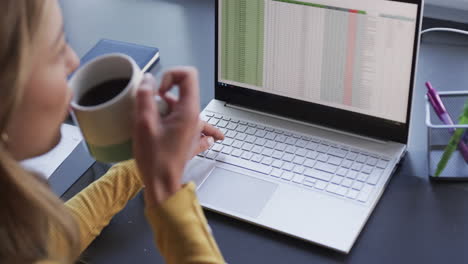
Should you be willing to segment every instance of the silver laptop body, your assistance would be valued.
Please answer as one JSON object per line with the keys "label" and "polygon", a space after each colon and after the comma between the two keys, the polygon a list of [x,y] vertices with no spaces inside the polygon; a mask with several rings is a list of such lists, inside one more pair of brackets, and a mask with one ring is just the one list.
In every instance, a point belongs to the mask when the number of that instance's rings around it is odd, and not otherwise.
{"label": "silver laptop body", "polygon": [[[421,1],[381,2],[384,7],[376,7],[375,1],[355,1],[356,9],[350,8],[350,1],[327,0],[305,1],[255,0],[219,0],[217,4],[216,51],[216,96],[201,113],[201,118],[224,131],[226,139],[190,161],[186,168],[184,180],[196,182],[199,200],[205,208],[276,231],[343,252],[348,253],[389,182],[390,177],[405,153],[408,136],[410,103],[418,48],[421,6]],[[299,36],[294,34],[284,39],[282,29],[275,30],[276,23],[288,20],[291,24],[302,15],[301,25],[317,24],[312,18],[319,14],[324,15],[322,27],[333,32],[335,23],[345,23],[349,25],[346,39],[348,52],[353,55],[344,59],[345,71],[363,55],[355,55],[354,51],[358,51],[359,39],[366,37],[357,33],[383,23],[393,39],[408,38],[406,45],[406,57],[401,57],[403,71],[398,72],[395,67],[387,66],[388,75],[401,82],[395,81],[394,86],[400,85],[405,115],[401,122],[345,109],[359,104],[356,95],[345,91],[341,97],[331,96],[322,87],[331,83],[322,80],[327,76],[322,74],[321,88],[303,82],[300,86],[310,90],[319,89],[323,100],[303,100],[298,96],[285,94],[268,88],[278,84],[274,79],[282,73],[294,68],[299,57],[286,58],[271,41],[273,34],[279,42]],[[259,50],[264,54],[264,58],[255,58],[263,64],[263,71],[250,79],[248,69],[236,73],[240,63],[225,53],[233,51],[238,56],[245,56],[246,68],[253,55],[241,55]],[[256,27],[263,40],[263,48],[249,43],[249,34],[244,32]],[[366,74],[357,75],[352,86],[345,75],[342,90],[351,89],[361,91],[363,84],[356,83],[356,79],[362,80]],[[241,46],[245,53],[234,51],[238,47],[229,42],[229,34],[241,39],[246,34],[245,40],[235,44]],[[325,45],[333,36],[322,31]],[[291,64],[282,70],[280,66],[271,68],[279,62]],[[330,67],[325,63],[332,58],[322,56],[322,67]],[[344,107],[329,105],[334,100],[343,103]],[[252,16],[260,19],[256,26],[252,26]],[[323,44],[320,48],[324,54],[329,51]],[[368,69],[372,64],[361,64],[362,69]],[[274,52],[278,53],[278,58],[269,57]],[[351,41],[355,50],[348,51]],[[340,120],[340,125],[334,124],[332,120]],[[229,63],[235,66],[235,70],[229,69]],[[294,49],[308,49],[303,45]],[[311,30],[309,35],[314,36],[316,31]],[[309,78],[305,68],[304,78]],[[382,36],[375,35],[376,42]],[[301,37],[303,44],[308,38]],[[370,97],[373,101],[382,99]],[[294,18],[285,17],[292,14]]]}

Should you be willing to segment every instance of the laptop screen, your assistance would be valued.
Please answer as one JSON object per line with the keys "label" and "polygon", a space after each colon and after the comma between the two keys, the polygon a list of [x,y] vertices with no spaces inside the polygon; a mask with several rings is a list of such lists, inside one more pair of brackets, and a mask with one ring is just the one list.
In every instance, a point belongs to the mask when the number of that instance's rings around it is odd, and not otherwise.
{"label": "laptop screen", "polygon": [[[263,98],[278,106],[280,101],[285,102],[282,107],[298,102],[311,117],[314,122],[313,113],[325,113],[331,117],[336,114],[342,118],[349,114],[356,119],[366,120],[377,126],[407,127],[409,119],[408,113],[414,72],[420,6],[410,1],[359,0],[219,0],[217,12],[217,95],[219,89],[224,90],[242,88],[255,95],[264,94]],[[317,112],[312,109],[322,109]]]}

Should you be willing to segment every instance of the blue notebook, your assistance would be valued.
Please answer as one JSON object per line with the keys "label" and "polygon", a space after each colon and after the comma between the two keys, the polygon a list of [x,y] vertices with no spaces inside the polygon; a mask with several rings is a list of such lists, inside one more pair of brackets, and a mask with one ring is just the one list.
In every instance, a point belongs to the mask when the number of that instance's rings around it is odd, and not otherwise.
{"label": "blue notebook", "polygon": [[159,60],[159,49],[157,48],[146,46],[125,42],[106,39],[102,39],[81,58],[81,65],[85,64],[92,59],[98,56],[111,53],[122,53],[127,55],[133,58],[142,70],[144,72],[149,71]]}

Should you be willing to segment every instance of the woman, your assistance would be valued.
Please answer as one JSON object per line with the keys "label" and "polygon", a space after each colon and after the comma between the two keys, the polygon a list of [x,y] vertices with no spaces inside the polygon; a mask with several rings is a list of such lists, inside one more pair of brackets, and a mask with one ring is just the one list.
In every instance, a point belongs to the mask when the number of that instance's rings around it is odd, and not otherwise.
{"label": "woman", "polygon": [[[213,141],[223,139],[222,132],[198,120],[198,84],[196,72],[189,68],[179,68],[169,71],[164,75],[159,94],[171,102],[172,113],[162,119],[155,109],[151,91],[154,86],[154,78],[146,76],[137,95],[134,130],[134,150],[136,161],[127,161],[112,167],[109,172],[64,205],[51,192],[41,178],[26,171],[19,165],[18,161],[45,153],[56,145],[60,137],[60,126],[67,114],[71,95],[67,85],[67,77],[78,65],[77,57],[64,40],[63,24],[57,0],[1,0],[0,5],[0,239],[0,263],[73,263],[116,213],[145,185],[145,214],[155,233],[155,239],[162,254],[168,263],[220,263],[224,261],[210,232],[199,204],[195,197],[193,184],[181,185],[180,180],[186,163],[193,155],[208,148]],[[169,99],[165,94],[174,84],[180,87],[180,100]]]}

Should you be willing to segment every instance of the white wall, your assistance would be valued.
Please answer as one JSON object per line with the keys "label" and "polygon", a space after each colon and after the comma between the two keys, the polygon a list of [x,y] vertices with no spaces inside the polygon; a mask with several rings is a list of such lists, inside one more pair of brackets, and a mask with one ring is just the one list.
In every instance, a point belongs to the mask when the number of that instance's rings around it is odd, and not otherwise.
{"label": "white wall", "polygon": [[468,10],[468,0],[425,0],[426,5],[427,4],[441,6],[450,8],[459,9]]}
{"label": "white wall", "polygon": [[468,24],[468,0],[425,0],[424,17],[428,17],[432,18],[445,20]]}

